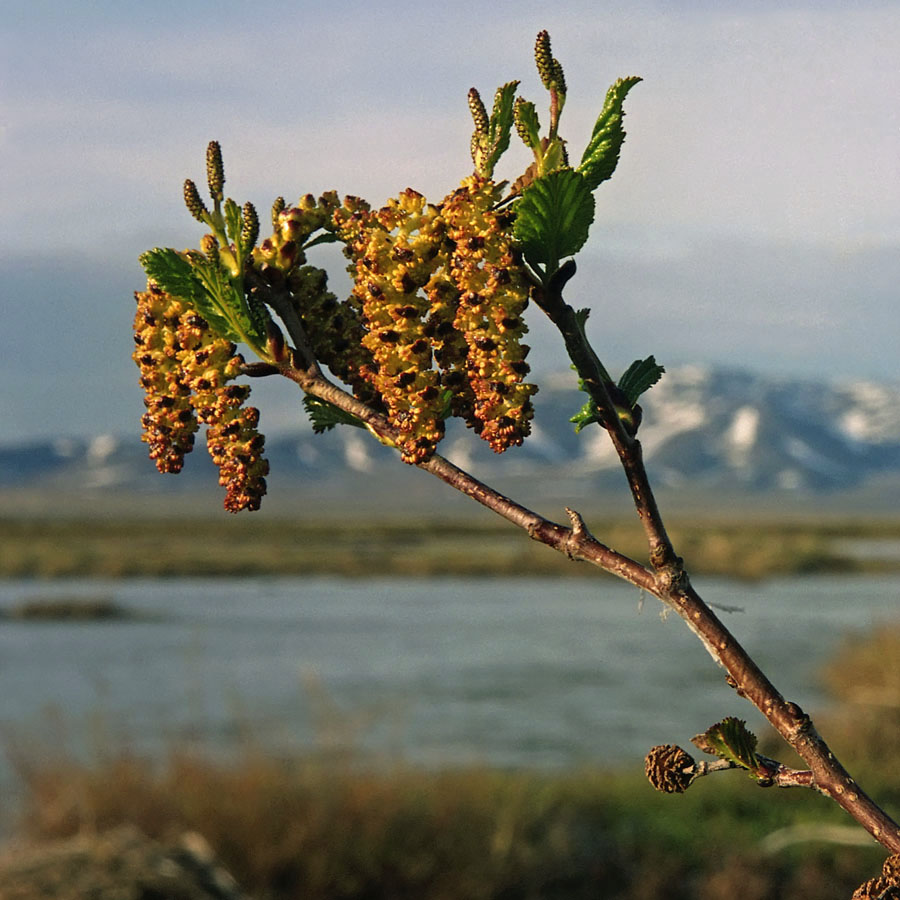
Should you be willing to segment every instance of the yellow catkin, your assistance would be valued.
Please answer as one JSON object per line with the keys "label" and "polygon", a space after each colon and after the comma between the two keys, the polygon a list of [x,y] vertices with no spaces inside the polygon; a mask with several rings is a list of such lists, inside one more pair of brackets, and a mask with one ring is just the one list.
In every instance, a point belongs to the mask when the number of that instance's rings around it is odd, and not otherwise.
{"label": "yellow catkin", "polygon": [[238,375],[243,359],[238,355],[234,344],[213,334],[201,316],[194,315],[183,318],[177,332],[182,351],[180,357],[185,382],[192,391],[192,401],[200,422],[207,425],[207,448],[219,472],[219,484],[226,488],[225,508],[230,512],[259,509],[266,487],[265,477],[269,470],[268,462],[263,458],[264,438],[257,430],[259,415],[257,408],[243,406],[251,391],[248,386],[229,383]]}
{"label": "yellow catkin", "polygon": [[137,307],[134,323],[135,350],[132,357],[140,370],[140,382],[145,392],[142,441],[149,445],[149,455],[161,473],[177,473],[182,469],[185,455],[192,450],[199,425],[191,401],[191,391],[184,381],[178,358],[177,327],[185,310],[183,302],[170,296],[151,284],[146,292],[135,292]]}
{"label": "yellow catkin", "polygon": [[449,273],[459,292],[454,328],[464,336],[467,348],[466,377],[473,395],[472,424],[496,452],[502,452],[510,446],[520,444],[529,433],[533,411],[531,399],[538,387],[523,380],[530,370],[525,358],[529,349],[521,340],[527,329],[522,317],[528,301],[529,288],[520,256],[513,244],[508,216],[494,209],[500,198],[500,188],[490,180],[479,176],[471,176],[443,201],[441,211],[453,248],[450,255]]}
{"label": "yellow catkin", "polygon": [[304,265],[290,274],[287,283],[296,310],[300,316],[311,350],[318,361],[328,367],[335,376],[352,388],[356,396],[377,410],[384,409],[380,397],[365,374],[374,370],[374,360],[371,353],[363,344],[364,329],[358,309],[348,300],[340,301],[327,287],[327,273],[322,269]]}
{"label": "yellow catkin", "polygon": [[334,192],[323,195],[317,200],[311,195],[302,196],[293,207],[275,210],[273,218],[274,231],[272,235],[264,239],[252,252],[253,264],[260,268],[267,265],[278,269],[286,275],[307,262],[303,246],[315,231],[330,224],[338,201]]}
{"label": "yellow catkin", "polygon": [[147,291],[136,293],[135,344],[134,359],[141,371],[141,383],[146,393],[143,440],[150,445],[150,455],[161,472],[179,472],[183,466],[184,456],[192,447],[200,423],[207,425],[207,445],[220,473],[220,482],[226,489],[225,507],[230,511],[259,508],[261,498],[265,493],[268,464],[262,456],[264,438],[257,430],[258,410],[242,407],[249,394],[250,387],[228,383],[238,375],[243,359],[235,353],[235,344],[213,334],[205,320],[183,301],[166,293],[151,283]]}
{"label": "yellow catkin", "polygon": [[334,218],[351,262],[349,268],[354,280],[353,292],[365,330],[361,344],[371,353],[374,365],[361,371],[382,398],[389,422],[400,432],[399,447],[403,461],[413,464],[429,459],[444,434],[443,400],[439,374],[432,366],[432,348],[426,323],[431,303],[421,289],[428,284],[441,261],[440,253],[444,240],[444,227],[438,210],[410,188],[378,211],[346,203]]}

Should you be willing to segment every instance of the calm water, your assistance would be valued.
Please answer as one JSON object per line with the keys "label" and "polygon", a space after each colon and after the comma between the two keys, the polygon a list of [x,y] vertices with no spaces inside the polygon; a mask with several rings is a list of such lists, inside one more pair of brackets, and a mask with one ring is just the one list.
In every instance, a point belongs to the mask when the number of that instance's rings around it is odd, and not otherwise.
{"label": "calm water", "polygon": [[[0,622],[0,727],[5,735],[46,734],[47,749],[62,739],[76,749],[98,739],[156,753],[175,740],[227,751],[249,736],[266,747],[334,752],[356,748],[433,766],[480,762],[503,766],[557,767],[584,763],[635,763],[653,743],[684,742],[723,716],[735,714],[757,723],[752,708],[735,696],[699,643],[674,614],[664,618],[657,600],[612,579],[499,581],[390,579],[363,581],[288,578],[223,581],[0,582],[0,607],[35,597],[102,595],[154,617],[145,621],[78,623]],[[787,697],[814,711],[826,702],[817,687],[817,671],[847,629],[900,619],[900,578],[827,578],[744,584],[720,581],[697,582],[707,600],[744,610],[721,615]]]}

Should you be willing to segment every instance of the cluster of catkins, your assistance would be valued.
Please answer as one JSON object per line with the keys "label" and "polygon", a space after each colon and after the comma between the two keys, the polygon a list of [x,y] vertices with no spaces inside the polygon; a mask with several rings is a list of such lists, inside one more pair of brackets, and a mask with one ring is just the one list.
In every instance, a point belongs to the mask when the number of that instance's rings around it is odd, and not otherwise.
{"label": "cluster of catkins", "polygon": [[[529,432],[535,386],[525,383],[528,347],[520,341],[527,329],[522,317],[530,293],[522,261],[511,240],[511,216],[496,209],[501,189],[489,179],[473,175],[436,207],[410,188],[376,211],[359,198],[348,197],[339,205],[335,194],[304,198],[290,210],[277,203],[273,211],[274,234],[253,251],[254,263],[261,268],[274,267],[283,273],[314,354],[365,401],[383,413],[399,434],[397,442],[403,460],[414,465],[430,458],[443,435],[447,415],[458,415],[499,453],[521,442]],[[320,227],[330,231],[343,243],[354,285],[351,296],[342,302],[327,290],[325,272],[305,264],[299,245],[304,238]]]}
{"label": "cluster of catkins", "polygon": [[[459,416],[499,453],[521,442],[529,432],[535,386],[523,381],[529,370],[523,317],[529,293],[524,267],[511,238],[511,216],[498,209],[501,188],[486,177],[471,176],[437,206],[410,188],[376,211],[357,197],[339,201],[335,193],[303,197],[291,208],[279,197],[272,209],[273,233],[254,248],[248,263],[269,283],[287,288],[314,357],[351,388],[356,396],[386,417],[397,434],[396,443],[404,461],[414,464],[429,460],[443,436],[448,415]],[[258,411],[243,405],[250,388],[230,383],[244,365],[232,341],[216,336],[201,315],[182,299],[169,295],[151,282],[146,292],[137,292],[134,356],[146,394],[143,437],[160,472],[179,472],[201,423],[207,426],[207,445],[227,492],[225,505],[230,511],[259,508],[269,464],[262,457],[264,438],[257,432]],[[343,243],[354,285],[351,295],[342,301],[328,290],[326,271],[306,264],[304,245],[321,230]],[[215,239],[210,234],[203,239],[207,258],[219,253]],[[197,206],[195,187],[187,201]],[[250,295],[252,304],[266,297]]]}
{"label": "cluster of catkins", "polygon": [[200,423],[207,426],[207,447],[220,472],[219,483],[226,488],[225,508],[232,512],[258,509],[266,488],[267,461],[262,457],[264,438],[257,430],[258,410],[243,405],[251,390],[246,386],[229,383],[238,375],[243,362],[233,343],[212,333],[206,321],[183,301],[164,292],[151,282],[146,292],[137,292],[133,358],[141,370],[140,382],[145,392],[142,440],[149,444],[151,457],[161,472],[178,473],[182,468],[185,454],[191,451]]}

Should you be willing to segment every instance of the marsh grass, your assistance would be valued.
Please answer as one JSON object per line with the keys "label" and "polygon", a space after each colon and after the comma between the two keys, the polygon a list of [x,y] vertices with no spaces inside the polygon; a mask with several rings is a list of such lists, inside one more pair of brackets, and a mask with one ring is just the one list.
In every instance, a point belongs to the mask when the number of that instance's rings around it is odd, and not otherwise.
{"label": "marsh grass", "polygon": [[[117,577],[340,574],[345,576],[394,575],[426,576],[459,575],[494,577],[541,575],[598,575],[596,568],[572,562],[500,522],[488,524],[458,521],[356,519],[303,521],[222,518],[196,519],[0,519],[0,577],[54,578],[84,576]],[[842,550],[848,540],[870,538],[900,540],[900,523],[708,522],[675,522],[669,530],[691,573],[753,579],[776,575],[900,570],[900,558],[855,558]],[[638,559],[646,558],[645,540],[638,524],[628,521],[591,521],[592,530],[612,547]]]}
{"label": "marsh grass", "polygon": [[[226,764],[175,750],[158,766],[124,752],[98,765],[58,764],[51,770],[25,772],[28,791],[18,833],[29,839],[67,836],[86,829],[101,831],[131,822],[152,837],[171,838],[188,828],[200,831],[241,884],[257,897],[333,900],[340,898],[597,898],[702,898],[749,897],[846,898],[868,872],[878,868],[878,848],[821,848],[765,857],[758,846],[767,832],[810,816],[831,821],[836,817],[826,802],[780,794],[765,795],[746,780],[694,787],[691,794],[675,798],[655,794],[639,775],[612,775],[589,771],[558,774],[482,770],[427,772],[403,766],[376,770],[331,766],[321,761],[279,760],[254,752]],[[752,891],[735,893],[750,880]]]}
{"label": "marsh grass", "polygon": [[[885,852],[877,845],[847,846],[824,839],[853,823],[829,800],[806,790],[762,790],[737,771],[700,780],[683,796],[656,794],[645,781],[639,759],[629,771],[508,771],[474,767],[436,772],[355,752],[333,756],[323,751],[288,757],[265,751],[248,733],[242,749],[228,758],[173,741],[165,754],[151,762],[116,742],[100,721],[90,759],[65,752],[65,730],[58,726],[49,751],[40,752],[27,736],[6,744],[23,790],[14,832],[20,839],[39,840],[134,824],[153,838],[170,839],[191,828],[203,834],[232,873],[251,895],[268,900],[413,900],[505,900],[613,898],[620,900],[777,900],[845,900],[859,883],[878,870]],[[874,713],[861,729],[861,707],[845,702],[863,688],[881,695],[894,689],[900,649],[900,629],[881,629],[877,634],[850,639],[824,673],[840,705],[821,724],[850,763],[865,765],[867,788],[890,809],[900,806],[900,735],[870,745],[884,720]],[[786,830],[806,837],[768,852],[766,837]],[[785,754],[774,743],[766,752]]]}

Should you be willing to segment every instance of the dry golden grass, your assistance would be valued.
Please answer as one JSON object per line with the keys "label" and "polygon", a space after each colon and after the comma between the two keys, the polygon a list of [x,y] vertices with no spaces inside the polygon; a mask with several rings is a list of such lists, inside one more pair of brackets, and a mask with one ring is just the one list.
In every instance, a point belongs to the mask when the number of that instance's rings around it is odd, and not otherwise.
{"label": "dry golden grass", "polygon": [[[846,900],[858,884],[878,871],[884,854],[878,847],[803,842],[767,853],[765,836],[792,826],[848,826],[849,820],[831,801],[807,790],[763,791],[736,771],[703,779],[683,796],[657,795],[643,778],[639,760],[631,773],[503,771],[474,768],[436,772],[354,756],[278,758],[247,742],[244,752],[228,759],[172,745],[166,757],[151,762],[115,744],[100,723],[92,762],[84,762],[66,751],[65,729],[55,729],[51,748],[36,746],[37,733],[7,737],[7,752],[18,774],[23,800],[15,826],[17,836],[37,840],[133,824],[152,837],[168,840],[189,829],[200,831],[246,890],[264,900],[448,900],[467,897],[476,900],[575,900],[610,897],[619,900],[755,900]],[[817,724],[871,792],[889,811],[900,806],[900,716],[895,702],[900,652],[900,630],[883,628],[872,635],[852,639],[836,656],[824,674],[841,705]],[[891,702],[862,706],[854,699],[862,689]],[[784,747],[767,744],[766,751],[784,759]]]}
{"label": "dry golden grass", "polygon": [[[119,520],[0,519],[0,577],[289,575],[312,574],[478,575],[504,577],[514,575],[596,575],[596,568],[575,564],[504,523],[478,524],[429,520],[387,521],[296,522],[248,517],[240,519],[219,517],[200,520],[137,519]],[[841,572],[897,570],[900,561],[854,560],[843,553],[840,542],[846,538],[875,536],[900,539],[900,524],[752,522],[738,523],[675,522],[669,530],[691,573],[749,578],[828,571]],[[646,559],[645,539],[636,521],[590,521],[591,528],[603,542],[637,559]]]}

